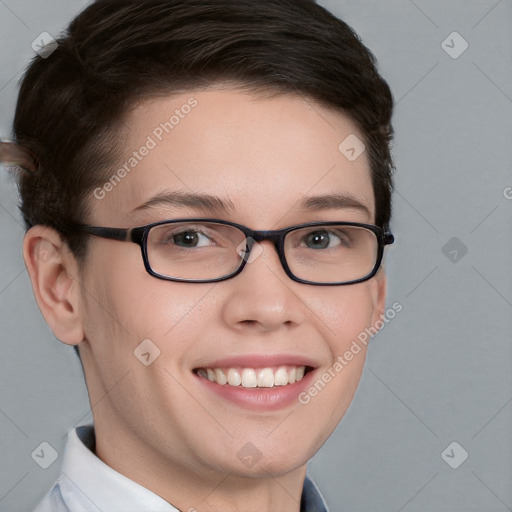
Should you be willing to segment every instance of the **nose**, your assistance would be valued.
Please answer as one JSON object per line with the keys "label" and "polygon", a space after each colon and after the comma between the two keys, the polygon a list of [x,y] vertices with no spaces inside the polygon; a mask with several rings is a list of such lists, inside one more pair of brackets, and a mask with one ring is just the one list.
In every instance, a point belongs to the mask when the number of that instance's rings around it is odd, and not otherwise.
{"label": "nose", "polygon": [[270,241],[262,241],[254,245],[244,269],[240,274],[225,282],[230,288],[223,306],[223,318],[226,323],[238,330],[263,332],[289,328],[299,325],[305,321],[307,307],[297,290],[297,286],[305,286],[296,283],[287,276],[282,266],[274,243]]}

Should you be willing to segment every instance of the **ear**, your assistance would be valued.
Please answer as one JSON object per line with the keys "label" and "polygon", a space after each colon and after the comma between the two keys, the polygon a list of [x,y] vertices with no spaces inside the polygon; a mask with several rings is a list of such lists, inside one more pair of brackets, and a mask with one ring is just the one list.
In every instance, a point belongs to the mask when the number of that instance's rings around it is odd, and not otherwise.
{"label": "ear", "polygon": [[43,316],[57,338],[68,345],[76,345],[84,339],[80,303],[79,267],[76,259],[65,242],[57,231],[46,226],[36,225],[28,230],[25,236],[23,246],[23,254],[36,301]]}
{"label": "ear", "polygon": [[372,316],[372,326],[376,325],[377,321],[381,320],[381,319],[385,312],[386,298],[387,281],[385,273],[382,265],[373,279],[374,281],[374,288],[373,292],[374,302],[374,308]]}

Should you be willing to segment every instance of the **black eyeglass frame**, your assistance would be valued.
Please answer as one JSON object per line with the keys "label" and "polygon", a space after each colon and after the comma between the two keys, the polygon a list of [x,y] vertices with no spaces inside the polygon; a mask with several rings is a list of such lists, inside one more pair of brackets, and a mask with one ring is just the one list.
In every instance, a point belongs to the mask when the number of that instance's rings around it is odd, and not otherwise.
{"label": "black eyeglass frame", "polygon": [[[187,218],[161,221],[133,228],[116,228],[92,226],[84,224],[74,225],[71,230],[85,233],[102,238],[135,243],[141,247],[142,257],[146,271],[151,275],[160,279],[178,282],[197,283],[209,283],[222,281],[232,278],[241,273],[245,266],[255,242],[270,241],[274,244],[283,268],[288,277],[299,283],[322,286],[336,286],[360,283],[371,279],[377,272],[381,265],[385,246],[394,243],[394,237],[391,232],[375,225],[362,223],[339,221],[315,222],[296,225],[278,230],[253,230],[243,225],[219,219],[201,218]],[[147,250],[147,243],[149,231],[154,227],[166,224],[184,223],[182,222],[204,222],[220,224],[235,227],[244,233],[247,244],[246,249],[239,266],[235,271],[228,275],[213,279],[206,279],[196,280],[172,277],[159,274],[152,269],[150,265]],[[324,283],[305,280],[294,275],[288,265],[284,252],[284,241],[287,234],[296,230],[309,227],[327,227],[333,225],[364,228],[374,233],[378,241],[377,256],[373,270],[368,275],[355,280],[344,282],[332,282]]]}

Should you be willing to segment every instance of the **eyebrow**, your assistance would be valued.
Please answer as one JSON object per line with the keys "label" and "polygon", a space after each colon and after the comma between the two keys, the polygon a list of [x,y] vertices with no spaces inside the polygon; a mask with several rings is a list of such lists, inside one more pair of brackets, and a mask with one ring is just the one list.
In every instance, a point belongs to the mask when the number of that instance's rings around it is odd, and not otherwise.
{"label": "eyebrow", "polygon": [[[132,213],[141,213],[160,206],[190,207],[207,212],[224,213],[226,214],[232,212],[235,208],[231,200],[208,194],[203,194],[175,191],[164,191],[154,196],[144,203],[133,210]],[[315,211],[333,209],[356,209],[361,211],[365,214],[370,217],[371,213],[368,207],[351,194],[345,193],[338,194],[330,194],[306,197],[301,200],[298,204],[299,209],[309,211]]]}
{"label": "eyebrow", "polygon": [[369,208],[354,196],[348,193],[340,193],[338,194],[331,194],[308,197],[304,198],[299,204],[299,208],[312,211],[332,209],[356,209],[361,211],[369,217],[372,217]]}
{"label": "eyebrow", "polygon": [[216,196],[205,194],[199,194],[186,192],[170,191],[165,191],[156,195],[141,205],[135,208],[131,213],[139,213],[147,211],[159,206],[191,207],[208,212],[228,213],[234,209],[233,203],[228,199],[222,199]]}

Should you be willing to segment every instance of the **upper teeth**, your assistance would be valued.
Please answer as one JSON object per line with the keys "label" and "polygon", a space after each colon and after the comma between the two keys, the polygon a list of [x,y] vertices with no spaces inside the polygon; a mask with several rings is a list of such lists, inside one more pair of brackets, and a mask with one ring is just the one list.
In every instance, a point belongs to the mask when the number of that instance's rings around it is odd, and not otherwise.
{"label": "upper teeth", "polygon": [[260,369],[246,368],[239,369],[235,368],[224,369],[216,368],[201,368],[196,372],[201,376],[211,381],[222,385],[241,386],[246,388],[283,386],[289,384],[300,381],[303,377],[305,372],[305,366],[281,366],[276,368],[262,368]]}

